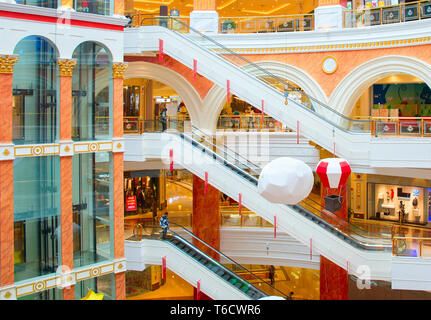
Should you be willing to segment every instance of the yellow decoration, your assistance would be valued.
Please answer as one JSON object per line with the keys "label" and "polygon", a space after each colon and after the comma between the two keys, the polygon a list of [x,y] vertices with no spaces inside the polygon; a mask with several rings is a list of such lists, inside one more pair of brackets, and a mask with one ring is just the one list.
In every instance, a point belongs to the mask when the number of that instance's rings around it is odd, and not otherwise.
{"label": "yellow decoration", "polygon": [[124,77],[124,73],[128,66],[127,63],[123,63],[119,62],[120,63],[113,63],[112,66],[112,70],[113,78],[116,79],[123,79]]}
{"label": "yellow decoration", "polygon": [[14,65],[18,60],[18,57],[13,55],[0,55],[0,74],[12,74]]}
{"label": "yellow decoration", "polygon": [[105,293],[97,293],[90,289],[85,297],[79,300],[103,300],[104,294]]}
{"label": "yellow decoration", "polygon": [[59,59],[57,62],[59,66],[59,72],[60,76],[72,76],[73,68],[77,63],[76,59]]}
{"label": "yellow decoration", "polygon": [[4,156],[8,156],[10,153],[8,149],[5,149],[3,153]]}

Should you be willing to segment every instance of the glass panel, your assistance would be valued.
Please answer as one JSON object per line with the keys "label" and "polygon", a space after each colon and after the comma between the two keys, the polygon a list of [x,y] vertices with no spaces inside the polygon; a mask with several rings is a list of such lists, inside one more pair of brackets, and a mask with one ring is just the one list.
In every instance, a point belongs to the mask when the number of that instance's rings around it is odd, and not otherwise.
{"label": "glass panel", "polygon": [[16,2],[17,4],[30,5],[42,7],[51,8],[57,8],[58,6],[58,1],[56,0],[16,0]]}
{"label": "glass panel", "polygon": [[20,55],[18,61],[14,68],[13,81],[13,142],[16,144],[26,144],[49,143],[54,142],[57,137],[57,114],[56,110],[57,104],[57,55],[54,47],[47,41],[43,38],[35,36],[29,36],[20,41],[14,50],[14,54]]}
{"label": "glass panel", "polygon": [[63,300],[63,289],[59,288],[55,288],[47,290],[33,294],[27,295],[17,299],[18,300]]}
{"label": "glass panel", "polygon": [[104,293],[103,300],[115,300],[115,275],[113,274],[106,275],[81,281],[75,284],[75,300],[79,300],[85,297],[90,290],[92,290],[96,293]]}
{"label": "glass panel", "polygon": [[76,11],[103,15],[110,15],[110,11],[111,1],[109,0],[75,0],[75,4],[74,7]]}
{"label": "glass panel", "polygon": [[101,140],[112,138],[110,115],[112,115],[112,68],[110,56],[106,49],[95,43],[87,42],[80,45],[75,51],[73,57],[77,59],[77,66],[74,67],[72,81],[72,94],[73,98],[72,121],[72,139],[76,141]]}
{"label": "glass panel", "polygon": [[59,262],[60,218],[60,162],[59,157],[33,157],[31,158],[23,158],[14,160],[14,201],[15,267],[15,282],[47,274],[56,272]]}
{"label": "glass panel", "polygon": [[89,154],[74,155],[72,158],[72,166],[73,174],[72,185],[73,193],[72,197],[73,205],[74,237],[74,268],[78,267],[112,259],[113,251],[111,240],[112,222],[111,208],[112,186],[112,166],[111,155],[108,153],[93,153]]}

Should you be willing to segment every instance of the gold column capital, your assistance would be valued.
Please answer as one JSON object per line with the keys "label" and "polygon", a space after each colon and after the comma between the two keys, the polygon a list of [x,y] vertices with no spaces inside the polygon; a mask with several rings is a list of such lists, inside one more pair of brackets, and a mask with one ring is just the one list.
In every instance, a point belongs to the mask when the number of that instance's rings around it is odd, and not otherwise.
{"label": "gold column capital", "polygon": [[72,76],[73,68],[77,63],[77,60],[75,59],[63,59],[59,58],[57,62],[59,66],[59,70],[60,76]]}
{"label": "gold column capital", "polygon": [[0,55],[0,74],[13,74],[13,69],[14,65],[18,60],[18,56],[16,55]]}
{"label": "gold column capital", "polygon": [[126,63],[121,62],[117,62],[112,64],[112,74],[114,79],[124,79],[124,73],[128,66],[128,64]]}

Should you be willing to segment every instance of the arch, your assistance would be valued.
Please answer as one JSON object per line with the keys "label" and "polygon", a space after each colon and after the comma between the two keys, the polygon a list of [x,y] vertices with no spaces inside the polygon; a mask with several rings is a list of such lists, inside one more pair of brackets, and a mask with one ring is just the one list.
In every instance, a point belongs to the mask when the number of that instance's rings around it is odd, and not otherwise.
{"label": "arch", "polygon": [[[33,35],[28,35],[22,38],[21,38],[13,44],[13,53],[20,55],[18,54],[20,53],[16,53],[17,46],[23,41],[29,38],[33,37],[37,37],[42,39],[49,43],[54,49],[55,51],[55,55],[60,58],[60,54],[59,49],[55,43],[54,41],[49,38],[48,37],[36,34],[31,34]],[[18,57],[19,60],[19,55]]]}
{"label": "arch", "polygon": [[[193,125],[200,127],[202,127],[201,123],[205,116],[204,110],[202,110],[202,100],[193,86],[182,76],[170,69],[153,63],[139,61],[137,62],[130,62],[124,76],[125,79],[136,78],[146,78],[158,81],[170,86],[172,88],[177,92],[184,102],[188,111]],[[205,124],[206,120],[202,123]]]}
{"label": "arch", "polygon": [[72,58],[75,54],[75,53],[79,47],[87,43],[92,43],[96,44],[104,49],[107,53],[109,57],[109,62],[112,63],[113,61],[113,55],[110,49],[103,43],[99,41],[87,40],[86,40],[77,44],[74,48],[72,52]]}
{"label": "arch", "polygon": [[367,61],[354,69],[346,76],[341,81],[334,90],[329,99],[329,105],[339,112],[348,116],[351,112],[356,102],[368,87],[377,81],[387,76],[395,74],[406,74],[414,76],[424,81],[431,88],[431,66],[421,60],[411,57],[390,55]]}
{"label": "arch", "polygon": [[226,102],[227,94],[226,89],[215,84],[209,91],[205,98],[203,102],[203,107],[205,110],[204,114],[207,115],[203,121],[202,126],[202,130],[206,129],[209,133],[215,133],[217,129],[217,123],[221,112]]}
{"label": "arch", "polygon": [[[318,83],[314,78],[304,71],[294,66],[287,64],[275,61],[260,61],[260,62],[253,63],[264,69],[270,73],[276,76],[284,79],[295,84],[301,88],[305,93],[318,100],[324,103],[328,103],[328,97]],[[257,77],[265,76],[265,73],[256,68],[252,65],[246,65],[241,67],[246,71]]]}
{"label": "arch", "polygon": [[[286,64],[275,61],[262,61],[254,63],[257,65],[268,71],[274,75],[282,78],[294,83],[303,89],[306,93],[322,102],[327,103],[328,99],[325,93],[318,83],[308,74],[299,68]],[[226,100],[226,89],[215,84],[208,93],[204,100],[204,108],[206,109],[205,128],[212,132],[216,132],[217,122]],[[257,77],[266,75],[263,72],[251,65],[246,65],[241,68]]]}

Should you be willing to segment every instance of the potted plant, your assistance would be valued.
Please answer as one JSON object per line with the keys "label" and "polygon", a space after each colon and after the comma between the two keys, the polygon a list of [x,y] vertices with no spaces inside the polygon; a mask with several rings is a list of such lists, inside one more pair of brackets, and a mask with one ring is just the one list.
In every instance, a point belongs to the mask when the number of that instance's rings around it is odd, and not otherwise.
{"label": "potted plant", "polygon": [[224,33],[234,33],[237,27],[237,23],[235,21],[228,19],[225,19],[221,25],[221,32]]}

